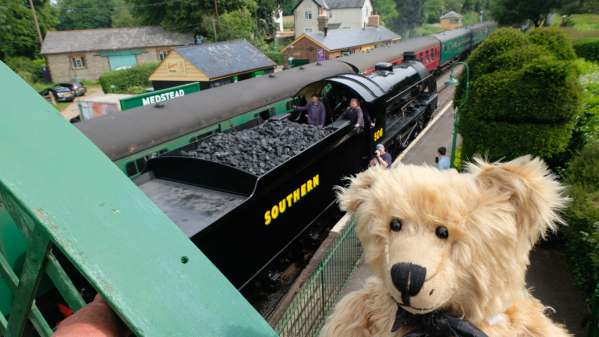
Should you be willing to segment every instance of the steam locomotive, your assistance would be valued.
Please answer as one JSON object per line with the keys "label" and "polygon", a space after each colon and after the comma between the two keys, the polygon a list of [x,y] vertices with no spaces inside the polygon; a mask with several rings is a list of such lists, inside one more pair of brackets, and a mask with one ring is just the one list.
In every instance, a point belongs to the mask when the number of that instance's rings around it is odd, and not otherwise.
{"label": "steam locomotive", "polygon": [[[227,149],[219,149],[219,145],[201,146],[219,135],[213,135],[150,160],[145,173],[135,180],[139,186],[192,240],[236,287],[242,289],[254,279],[296,239],[306,232],[324,211],[334,205],[334,186],[342,184],[341,179],[365,169],[377,143],[383,143],[393,152],[398,153],[426,125],[437,105],[436,79],[421,62],[416,61],[413,54],[408,53],[400,66],[387,63],[376,64],[374,73],[362,75],[349,72],[311,83],[300,90],[295,98],[304,98],[316,94],[320,95],[332,122],[325,127],[325,135],[291,155],[284,161],[255,173],[240,168],[241,162],[233,160],[224,165],[218,158],[198,155],[198,148],[207,151],[227,151],[226,156],[247,160],[247,153],[263,145],[252,138],[252,129],[273,127],[268,125],[273,122],[281,128],[306,128],[299,136],[290,131],[276,136],[285,138],[278,146],[296,143],[301,135],[312,134],[317,127],[307,128],[293,121],[294,114],[282,116],[245,130],[229,131],[243,134],[233,142],[225,142]],[[356,128],[348,121],[339,118],[351,98],[358,98],[369,122],[362,128]],[[263,161],[269,161],[263,150]],[[223,140],[210,143],[222,144]]]}

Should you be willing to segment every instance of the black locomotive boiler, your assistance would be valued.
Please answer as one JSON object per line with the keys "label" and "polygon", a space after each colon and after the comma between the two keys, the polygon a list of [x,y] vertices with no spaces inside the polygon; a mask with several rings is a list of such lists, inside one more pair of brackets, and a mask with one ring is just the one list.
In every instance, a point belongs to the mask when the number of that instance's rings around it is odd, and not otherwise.
{"label": "black locomotive boiler", "polygon": [[[330,77],[311,84],[299,91],[297,97],[309,98],[313,93],[319,93],[323,98],[328,114],[333,120],[324,128],[294,123],[288,115],[279,120],[270,120],[253,128],[214,135],[149,161],[146,172],[135,181],[140,187],[190,238],[236,287],[242,289],[311,227],[324,211],[334,205],[334,186],[342,184],[342,178],[365,169],[372,156],[375,144],[383,143],[393,151],[400,151],[428,121],[437,104],[436,80],[419,61],[409,61],[400,65],[378,64],[375,72],[367,76],[350,73]],[[373,124],[357,130],[348,121],[337,119],[351,98],[358,98]]]}

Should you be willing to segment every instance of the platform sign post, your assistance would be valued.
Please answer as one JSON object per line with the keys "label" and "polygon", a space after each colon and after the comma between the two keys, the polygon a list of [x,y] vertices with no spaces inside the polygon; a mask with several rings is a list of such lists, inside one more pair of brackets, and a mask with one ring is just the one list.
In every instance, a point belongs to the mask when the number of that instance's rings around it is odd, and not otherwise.
{"label": "platform sign post", "polygon": [[199,82],[196,82],[188,84],[154,91],[131,97],[125,98],[120,100],[121,111],[142,106],[160,104],[179,97],[200,91],[200,86]]}
{"label": "platform sign post", "polygon": [[326,61],[326,57],[324,49],[318,48],[316,54],[316,60],[317,62],[321,62]]}

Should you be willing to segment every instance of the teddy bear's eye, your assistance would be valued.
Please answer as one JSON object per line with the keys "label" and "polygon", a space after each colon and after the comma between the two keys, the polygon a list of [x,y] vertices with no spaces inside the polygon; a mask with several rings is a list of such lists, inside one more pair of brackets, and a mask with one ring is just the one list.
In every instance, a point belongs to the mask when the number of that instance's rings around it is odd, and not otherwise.
{"label": "teddy bear's eye", "polygon": [[437,227],[435,232],[438,238],[439,237],[441,239],[447,239],[449,235],[449,233],[447,227],[441,225]]}
{"label": "teddy bear's eye", "polygon": [[397,232],[401,230],[402,225],[401,220],[397,219],[393,219],[390,223],[390,227],[392,231],[396,231]]}

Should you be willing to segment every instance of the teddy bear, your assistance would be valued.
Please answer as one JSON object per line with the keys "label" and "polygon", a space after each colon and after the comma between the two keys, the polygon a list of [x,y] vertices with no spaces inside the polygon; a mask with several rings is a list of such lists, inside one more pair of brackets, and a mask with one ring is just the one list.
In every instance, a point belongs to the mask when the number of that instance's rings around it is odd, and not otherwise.
{"label": "teddy bear", "polygon": [[525,280],[530,251],[538,240],[562,223],[559,213],[567,203],[563,188],[541,159],[525,156],[508,162],[490,163],[478,158],[468,165],[463,174],[453,170],[441,171],[433,167],[400,164],[390,169],[373,167],[351,178],[349,186],[338,190],[338,197],[341,208],[350,214],[356,222],[356,232],[363,248],[363,259],[373,273],[363,288],[348,294],[338,302],[321,331],[320,337],[559,337],[572,336],[561,326],[546,316],[547,308],[527,290]]}

